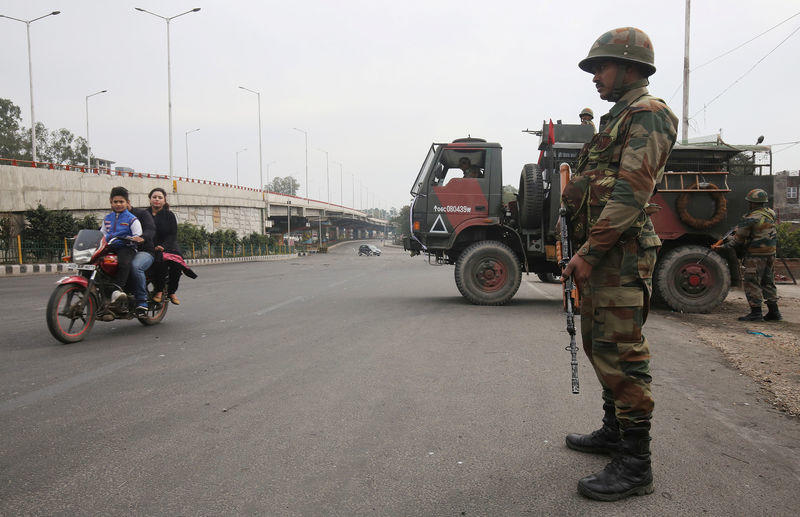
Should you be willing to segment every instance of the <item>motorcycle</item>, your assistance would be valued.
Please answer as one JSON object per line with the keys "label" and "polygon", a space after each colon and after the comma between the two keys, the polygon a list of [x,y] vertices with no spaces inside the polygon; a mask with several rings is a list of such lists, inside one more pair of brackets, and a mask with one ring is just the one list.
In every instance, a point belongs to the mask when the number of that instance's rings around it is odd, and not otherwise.
{"label": "motorcycle", "polygon": [[134,311],[135,301],[128,291],[126,301],[111,302],[111,293],[118,288],[113,282],[118,266],[118,258],[111,245],[117,238],[106,240],[101,231],[84,229],[79,232],[73,246],[72,261],[78,274],[61,278],[56,282],[57,286],[51,295],[47,307],[46,318],[49,331],[55,338],[64,343],[74,343],[82,340],[91,330],[96,320],[108,322],[120,319],[137,319],[142,324],[148,326],[157,324],[163,320],[167,312],[168,304],[167,300],[157,303],[152,301],[152,284],[148,276],[148,307],[145,315],[137,315]]}

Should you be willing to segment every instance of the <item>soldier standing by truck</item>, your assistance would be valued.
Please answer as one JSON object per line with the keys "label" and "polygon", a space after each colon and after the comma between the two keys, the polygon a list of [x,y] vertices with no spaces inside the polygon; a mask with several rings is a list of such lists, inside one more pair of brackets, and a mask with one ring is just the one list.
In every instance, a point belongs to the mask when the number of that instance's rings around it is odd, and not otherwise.
{"label": "soldier standing by truck", "polygon": [[596,128],[593,121],[593,112],[590,108],[586,107],[579,113],[579,117],[582,125],[590,125],[595,133],[596,132]]}
{"label": "soldier standing by truck", "polygon": [[[769,196],[763,189],[753,189],[744,197],[749,203],[749,211],[735,228],[731,236],[720,247],[746,249],[743,263],[745,270],[743,277],[743,285],[750,310],[749,314],[739,317],[739,321],[782,321],[777,302],[777,292],[774,280],[774,263],[777,245],[776,216],[775,212],[767,206]],[[768,313],[762,316],[762,300],[766,300]]]}
{"label": "soldier standing by truck", "polygon": [[581,287],[581,330],[583,346],[602,386],[604,415],[602,428],[587,435],[571,434],[566,437],[566,446],[583,452],[613,454],[614,458],[601,472],[582,478],[577,485],[579,493],[593,499],[613,501],[633,495],[650,494],[653,490],[650,449],[650,422],[654,403],[650,389],[649,344],[642,334],[642,327],[647,317],[652,286],[652,276],[660,243],[649,217],[648,202],[663,174],[664,166],[676,139],[677,119],[664,101],[648,94],[648,77],[655,72],[653,48],[649,37],[639,29],[628,27],[607,32],[598,38],[578,67],[591,74],[601,99],[615,103],[608,114],[601,117],[599,132],[582,150],[577,162],[576,174],[563,190],[562,202],[571,214],[571,227],[577,251],[564,270],[563,275],[572,275]]}

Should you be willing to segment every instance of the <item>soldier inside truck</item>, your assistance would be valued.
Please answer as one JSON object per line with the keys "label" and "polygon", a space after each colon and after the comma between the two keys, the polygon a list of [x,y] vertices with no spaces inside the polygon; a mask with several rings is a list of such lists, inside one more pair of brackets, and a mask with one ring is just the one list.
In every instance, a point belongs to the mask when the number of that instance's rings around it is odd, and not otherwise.
{"label": "soldier inside truck", "polygon": [[468,151],[460,150],[448,150],[443,153],[440,160],[436,165],[432,178],[432,186],[442,186],[446,184],[450,184],[453,180],[458,180],[472,178],[479,179],[484,177],[484,173],[485,151]]}

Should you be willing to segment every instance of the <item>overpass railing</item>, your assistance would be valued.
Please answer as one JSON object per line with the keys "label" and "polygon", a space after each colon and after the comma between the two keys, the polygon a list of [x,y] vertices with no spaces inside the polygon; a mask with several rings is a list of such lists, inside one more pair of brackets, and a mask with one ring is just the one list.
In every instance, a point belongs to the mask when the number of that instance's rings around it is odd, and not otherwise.
{"label": "overpass railing", "polygon": [[[153,173],[145,173],[133,171],[125,171],[117,170],[106,167],[89,167],[82,165],[61,164],[48,162],[13,159],[0,157],[0,165],[8,165],[20,167],[28,167],[41,169],[73,171],[90,174],[115,176],[133,178],[142,178],[171,180],[188,183],[215,186],[253,192],[260,192],[264,195],[270,194],[304,202],[310,202],[322,204],[330,207],[351,211],[366,215],[353,208],[329,202],[288,194],[279,193],[267,190],[260,190],[256,188],[215,181],[174,176],[171,179],[169,175]],[[294,206],[302,206],[300,203]]]}

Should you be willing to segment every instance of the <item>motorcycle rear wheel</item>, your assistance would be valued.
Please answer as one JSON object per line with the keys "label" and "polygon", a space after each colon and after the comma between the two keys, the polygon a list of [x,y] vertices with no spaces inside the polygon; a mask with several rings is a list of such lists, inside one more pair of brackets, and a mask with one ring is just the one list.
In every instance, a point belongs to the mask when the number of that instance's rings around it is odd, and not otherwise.
{"label": "motorcycle rear wheel", "polygon": [[[53,337],[65,344],[74,343],[82,340],[91,330],[95,321],[97,307],[95,297],[87,295],[85,287],[75,284],[65,284],[57,287],[52,293],[47,306],[46,317],[48,328]],[[78,311],[77,307],[80,302],[85,302],[81,311]]]}
{"label": "motorcycle rear wheel", "polygon": [[162,293],[162,298],[160,303],[156,303],[152,299],[155,292],[152,281],[150,281],[147,286],[147,290],[150,294],[150,299],[147,303],[147,315],[141,318],[137,318],[141,324],[147,327],[161,323],[161,322],[167,314],[167,309],[169,306],[169,298]]}

